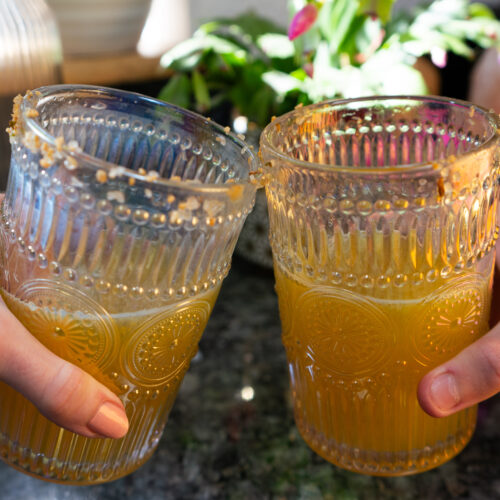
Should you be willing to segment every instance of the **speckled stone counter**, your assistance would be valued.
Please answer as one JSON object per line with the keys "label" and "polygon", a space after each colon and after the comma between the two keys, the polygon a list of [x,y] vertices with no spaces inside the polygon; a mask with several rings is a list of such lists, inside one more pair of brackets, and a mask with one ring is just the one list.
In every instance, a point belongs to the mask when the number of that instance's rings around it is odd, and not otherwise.
{"label": "speckled stone counter", "polygon": [[294,425],[289,393],[284,351],[280,343],[280,327],[272,273],[236,259],[224,285],[195,359],[185,379],[159,447],[151,460],[135,473],[112,483],[89,487],[62,486],[33,479],[0,463],[0,500],[97,500],[134,499],[143,500],[198,499],[330,499],[334,500],[375,499],[439,499],[462,498],[480,500],[500,499],[500,397],[481,405],[477,432],[464,452],[447,464],[421,475],[391,479],[362,476],[336,468],[315,455],[303,442]]}

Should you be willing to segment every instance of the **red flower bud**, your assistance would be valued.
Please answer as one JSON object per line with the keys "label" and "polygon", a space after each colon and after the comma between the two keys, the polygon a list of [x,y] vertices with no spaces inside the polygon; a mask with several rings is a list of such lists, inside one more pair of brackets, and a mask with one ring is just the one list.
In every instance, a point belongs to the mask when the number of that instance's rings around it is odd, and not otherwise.
{"label": "red flower bud", "polygon": [[293,40],[304,33],[309,30],[316,20],[318,14],[318,10],[314,4],[308,4],[297,12],[293,18],[289,27],[288,34],[289,39]]}

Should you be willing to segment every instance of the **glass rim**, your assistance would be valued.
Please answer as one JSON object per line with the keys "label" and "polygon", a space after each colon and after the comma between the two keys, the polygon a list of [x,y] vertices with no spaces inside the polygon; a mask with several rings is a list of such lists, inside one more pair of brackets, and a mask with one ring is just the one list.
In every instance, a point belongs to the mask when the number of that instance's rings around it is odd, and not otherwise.
{"label": "glass rim", "polygon": [[103,86],[71,84],[58,84],[40,87],[30,91],[23,96],[20,109],[23,120],[27,128],[43,141],[56,149],[58,140],[44,128],[39,121],[38,117],[29,116],[27,111],[45,100],[72,92],[79,91],[87,92],[91,95],[112,97],[125,96],[135,99],[135,104],[140,104],[159,106],[165,110],[167,115],[175,113],[199,121],[198,127],[205,127],[233,142],[236,148],[248,155],[248,179],[234,179],[234,182],[221,184],[213,183],[198,183],[161,177],[149,178],[147,172],[143,174],[119,164],[106,161],[82,151],[73,150],[64,145],[62,149],[66,155],[73,158],[80,163],[90,166],[97,171],[102,170],[108,175],[113,169],[120,168],[120,175],[142,182],[151,187],[160,186],[180,188],[198,193],[220,194],[229,192],[234,185],[246,186],[255,183],[250,174],[259,170],[259,161],[256,154],[248,144],[225,127],[197,113],[159,99],[135,92],[117,89]]}
{"label": "glass rim", "polygon": [[394,100],[410,102],[434,102],[449,105],[456,105],[481,112],[490,124],[492,129],[490,136],[480,146],[457,156],[456,160],[463,159],[487,149],[500,137],[500,116],[493,111],[467,101],[448,97],[429,95],[373,95],[353,98],[330,99],[304,106],[298,106],[293,110],[277,117],[265,127],[261,134],[260,145],[261,151],[267,150],[273,156],[300,169],[318,171],[328,173],[365,174],[386,174],[409,173],[431,170],[439,171],[449,164],[448,158],[429,161],[395,165],[367,166],[346,166],[335,164],[320,163],[297,159],[277,149],[271,142],[271,136],[279,126],[283,127],[286,121],[293,117],[297,118],[323,109],[339,107],[347,104],[378,101],[389,101]]}

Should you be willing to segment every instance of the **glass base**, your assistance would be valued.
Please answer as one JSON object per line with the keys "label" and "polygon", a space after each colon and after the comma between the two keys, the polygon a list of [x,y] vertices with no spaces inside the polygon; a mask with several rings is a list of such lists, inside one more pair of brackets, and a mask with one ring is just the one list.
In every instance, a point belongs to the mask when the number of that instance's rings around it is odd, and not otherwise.
{"label": "glass base", "polygon": [[470,440],[475,430],[475,424],[454,436],[449,436],[446,442],[438,441],[433,447],[427,446],[421,449],[404,450],[396,452],[387,451],[362,450],[328,438],[296,417],[298,430],[309,447],[324,459],[339,467],[350,471],[367,475],[392,477],[417,474],[437,467],[450,460],[463,450]]}
{"label": "glass base", "polygon": [[51,458],[22,447],[8,439],[5,435],[0,434],[0,457],[6,464],[23,473],[48,482],[70,485],[93,485],[113,481],[125,476],[135,471],[151,458],[157,446],[152,448],[142,457],[138,461],[131,462],[129,456],[124,456],[123,460],[108,464],[90,463],[67,463],[55,458]]}
{"label": "glass base", "polygon": [[[73,477],[69,474],[65,473],[60,475],[55,467],[47,472],[43,472],[44,468],[39,466],[34,468],[23,460],[12,459],[12,457],[7,458],[2,454],[0,459],[9,466],[18,471],[37,479],[52,483],[77,486],[88,486],[111,482],[119,479],[134,472],[150,459],[155,450],[153,450],[139,462],[132,464],[114,464],[112,473],[103,470],[101,474],[95,470],[91,478],[79,478],[78,474]],[[18,451],[20,455],[26,454],[19,449]],[[51,459],[45,459],[48,463]]]}
{"label": "glass base", "polygon": [[134,409],[129,402],[129,416],[130,428],[126,436],[120,439],[96,438],[87,438],[60,427],[47,419],[25,398],[7,385],[0,383],[0,448],[0,458],[9,465],[25,473],[43,480],[66,484],[87,485],[113,481],[134,471],[150,458],[157,447],[165,424],[168,412],[158,412],[153,406],[136,401]]}

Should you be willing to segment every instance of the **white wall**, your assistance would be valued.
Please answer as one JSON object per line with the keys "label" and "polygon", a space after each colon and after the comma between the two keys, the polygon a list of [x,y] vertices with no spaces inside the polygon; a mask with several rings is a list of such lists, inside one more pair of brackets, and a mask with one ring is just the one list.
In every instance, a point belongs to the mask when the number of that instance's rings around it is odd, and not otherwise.
{"label": "white wall", "polygon": [[191,22],[192,29],[194,29],[205,20],[215,17],[231,17],[247,11],[251,9],[266,17],[270,17],[277,23],[285,27],[288,23],[287,0],[190,0]]}

